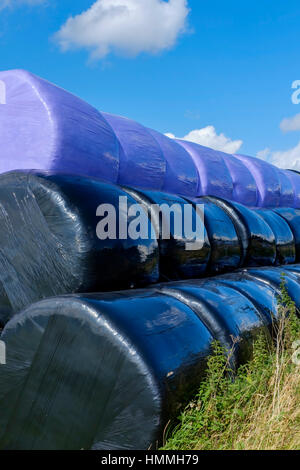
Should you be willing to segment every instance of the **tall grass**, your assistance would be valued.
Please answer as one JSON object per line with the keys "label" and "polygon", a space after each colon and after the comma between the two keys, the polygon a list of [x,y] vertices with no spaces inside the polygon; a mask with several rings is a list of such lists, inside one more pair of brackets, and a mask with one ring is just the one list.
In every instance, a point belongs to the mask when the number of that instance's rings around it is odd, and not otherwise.
{"label": "tall grass", "polygon": [[274,328],[274,340],[271,344],[262,333],[253,344],[253,359],[239,368],[234,381],[228,369],[228,359],[219,344],[215,342],[213,355],[209,358],[207,376],[201,383],[197,396],[182,413],[179,424],[168,437],[163,450],[283,450],[300,449],[300,366],[296,364],[300,362],[300,356],[295,349],[295,341],[300,340],[300,323],[295,306],[288,296],[283,278],[278,310],[279,321]]}

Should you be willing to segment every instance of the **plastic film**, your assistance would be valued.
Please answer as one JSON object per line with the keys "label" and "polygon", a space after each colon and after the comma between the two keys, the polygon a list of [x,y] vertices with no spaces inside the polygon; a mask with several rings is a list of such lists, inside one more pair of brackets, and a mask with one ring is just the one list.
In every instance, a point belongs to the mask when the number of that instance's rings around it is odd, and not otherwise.
{"label": "plastic film", "polygon": [[[196,211],[193,206],[180,197],[165,193],[152,191],[139,191],[128,188],[124,188],[136,201],[144,207],[156,230],[159,242],[160,262],[159,260],[160,276],[162,280],[171,280],[200,277],[205,273],[210,254],[210,245],[203,219],[203,214]],[[196,234],[199,239],[198,243],[196,239]],[[194,241],[189,238],[194,236]],[[187,216],[184,215],[187,210]]]}
{"label": "plastic film", "polygon": [[207,198],[227,212],[234,224],[243,249],[243,264],[247,266],[268,265],[274,264],[276,259],[276,246],[274,234],[270,227],[258,213],[240,204],[212,197]]}
{"label": "plastic film", "polygon": [[292,232],[287,222],[275,212],[271,210],[263,209],[258,211],[259,215],[265,220],[272,230],[275,236],[276,249],[277,255],[276,260],[276,264],[291,264],[295,262],[296,258],[296,250],[294,237]]}
{"label": "plastic film", "polygon": [[[159,277],[158,264],[158,247],[156,238],[152,236],[150,221],[147,237],[136,239],[119,239],[119,224],[124,223],[126,230],[134,217],[125,218],[125,214],[119,212],[119,197],[127,197],[128,207],[135,204],[135,200],[119,188],[109,184],[94,180],[73,176],[12,172],[0,176],[0,256],[1,312],[2,322],[7,316],[7,302],[12,315],[29,304],[46,297],[82,291],[113,290],[138,285],[144,285],[157,281]],[[112,205],[116,214],[116,239],[99,240],[97,233],[97,225],[102,219],[96,215],[98,206],[103,203]]]}
{"label": "plastic film", "polygon": [[242,264],[243,256],[242,247],[234,225],[231,219],[223,209],[205,198],[195,198],[190,200],[194,204],[202,204],[204,208],[204,221],[211,247],[211,253],[208,265],[208,272],[211,274],[216,274],[237,269]]}
{"label": "plastic film", "polygon": [[47,300],[32,306],[12,320],[6,327],[2,335],[8,350],[7,364],[0,368],[0,449],[76,449],[146,449],[160,442],[166,420],[178,412],[178,405],[189,396],[197,386],[205,368],[206,358],[210,351],[212,336],[204,325],[188,307],[177,300],[149,290],[131,293],[67,297]]}

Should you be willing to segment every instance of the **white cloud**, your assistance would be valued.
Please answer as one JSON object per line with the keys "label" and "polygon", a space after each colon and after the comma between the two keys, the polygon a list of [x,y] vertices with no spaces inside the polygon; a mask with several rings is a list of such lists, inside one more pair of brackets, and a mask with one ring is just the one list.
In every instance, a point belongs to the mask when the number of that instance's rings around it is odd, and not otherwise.
{"label": "white cloud", "polygon": [[181,33],[186,29],[189,10],[186,0],[97,0],[89,9],[74,17],[70,17],[54,37],[63,51],[71,49],[84,48],[89,49],[92,58],[103,58],[111,52],[116,52],[124,55],[135,56],[143,52],[154,54],[172,47]]}
{"label": "white cloud", "polygon": [[[194,142],[201,145],[205,146],[228,153],[235,153],[239,151],[243,143],[243,140],[231,140],[222,133],[218,135],[214,126],[208,126],[201,129],[194,130],[181,139],[188,141]],[[176,137],[172,134],[168,133],[167,136],[172,138]]]}
{"label": "white cloud", "polygon": [[257,157],[267,161],[281,168],[285,169],[289,169],[300,170],[300,140],[299,143],[294,147],[285,151],[272,151],[268,148],[265,149],[257,153]]}
{"label": "white cloud", "polygon": [[296,131],[300,131],[300,114],[298,114],[290,118],[284,118],[280,124],[280,126],[281,130],[285,132]]}

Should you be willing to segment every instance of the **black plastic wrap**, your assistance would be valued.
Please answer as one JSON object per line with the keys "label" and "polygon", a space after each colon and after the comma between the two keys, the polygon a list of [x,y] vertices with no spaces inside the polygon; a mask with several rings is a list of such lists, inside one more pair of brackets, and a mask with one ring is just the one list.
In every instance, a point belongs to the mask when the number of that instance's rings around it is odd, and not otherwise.
{"label": "black plastic wrap", "polygon": [[269,225],[265,221],[257,212],[238,203],[234,203],[223,199],[212,197],[208,197],[207,199],[218,205],[227,212],[227,213],[231,218],[236,228],[243,249],[244,255],[243,264],[247,266],[258,266],[271,265],[275,264],[276,258],[276,251],[275,236]]}
{"label": "black plastic wrap", "polygon": [[258,212],[259,214],[266,222],[271,228],[275,236],[276,250],[277,255],[276,258],[276,264],[293,264],[296,260],[296,249],[294,237],[291,229],[288,223],[274,211],[265,209],[259,209]]}
{"label": "black plastic wrap", "polygon": [[230,357],[230,361],[233,368],[249,359],[251,355],[253,342],[258,332],[265,330],[268,335],[265,319],[262,317],[260,312],[248,298],[241,293],[221,283],[217,280],[202,281],[183,281],[175,283],[169,283],[161,287],[163,293],[173,296],[187,305],[194,311],[207,327],[217,341],[218,340],[227,351]]}
{"label": "black plastic wrap", "polygon": [[[158,280],[158,247],[156,238],[122,240],[118,238],[119,218],[119,196],[128,196],[128,205],[135,204],[135,200],[116,186],[77,176],[56,175],[37,173],[11,172],[0,176],[0,320],[2,324],[11,315],[31,303],[46,297],[68,293],[111,290],[145,285]],[[96,216],[97,207],[103,203],[110,203],[116,208],[117,240],[101,240],[97,237],[96,228],[101,218]]]}
{"label": "black plastic wrap", "polygon": [[232,220],[222,208],[210,201],[204,198],[185,199],[195,204],[202,204],[204,208],[204,221],[211,247],[211,253],[207,271],[211,274],[215,274],[234,270],[241,266],[243,259],[243,249]]}
{"label": "black plastic wrap", "polygon": [[9,321],[0,337],[6,344],[8,362],[0,367],[0,449],[147,449],[160,443],[165,425],[193,395],[204,373],[213,339],[218,339],[228,351],[235,345],[231,361],[232,368],[250,358],[253,341],[261,331],[270,339],[272,321],[276,322],[278,294],[283,272],[289,294],[299,309],[300,305],[299,264],[286,267],[251,268],[209,279],[163,283],[151,288],[113,293],[73,295],[48,299],[32,305]]}
{"label": "black plastic wrap", "polygon": [[[149,216],[154,218],[153,225],[155,226],[158,237],[159,243],[160,260],[159,264],[161,280],[178,280],[188,278],[196,278],[203,275],[206,270],[210,255],[210,246],[202,215],[197,213],[191,204],[191,209],[194,231],[196,227],[196,217],[203,231],[199,238],[202,242],[199,246],[191,250],[187,250],[187,243],[191,242],[186,233],[184,213],[184,206],[188,205],[187,201],[180,197],[165,193],[153,191],[139,191],[129,188],[124,188],[138,203],[144,206]],[[171,206],[178,208],[176,212],[181,222],[182,234],[176,233],[175,217],[169,217]],[[162,235],[162,224],[168,220],[170,221],[170,238],[168,239]],[[161,210],[159,213],[158,206],[160,206]]]}
{"label": "black plastic wrap", "polygon": [[272,210],[275,212],[283,218],[289,225],[292,231],[294,238],[296,250],[296,261],[300,261],[300,211],[299,209],[287,208],[276,208]]}
{"label": "black plastic wrap", "polygon": [[300,265],[298,264],[295,265],[283,266],[282,269],[284,272],[295,274],[298,278],[300,275]]}
{"label": "black plastic wrap", "polygon": [[115,294],[95,294],[48,299],[29,307],[26,311],[14,317],[7,325],[1,337],[7,348],[7,365],[0,366],[0,449],[145,449],[159,441],[168,418],[178,414],[178,406],[186,400],[198,385],[206,364],[206,358],[211,349],[212,336],[205,326],[188,306],[173,298],[151,290],[145,290]]}
{"label": "black plastic wrap", "polygon": [[[219,198],[205,197],[190,199],[155,191],[140,191],[82,177],[38,172],[11,172],[0,176],[0,326],[6,323],[12,315],[28,305],[45,297],[78,292],[111,291],[133,287],[142,287],[159,281],[199,278],[207,274],[219,274],[244,266],[259,266],[295,262],[295,247],[300,260],[300,210],[285,208],[270,210],[255,210]],[[130,216],[120,205],[119,197],[127,197],[127,210],[137,203],[142,203],[144,218],[148,227],[146,236],[142,234],[136,239],[119,236],[119,217],[128,228],[134,216]],[[95,229],[102,218],[96,216],[97,207],[103,203],[112,205],[116,214],[116,239],[99,240]],[[170,216],[170,237],[166,239],[162,236],[162,220],[168,220],[171,212],[175,205],[184,231],[179,238],[175,228],[175,216]],[[196,234],[202,243],[191,242],[190,236],[196,227],[196,219],[202,232]],[[203,206],[204,216],[196,210],[196,203]],[[153,210],[153,205],[164,209],[160,212]],[[190,211],[186,220],[186,208]]]}
{"label": "black plastic wrap", "polygon": [[226,285],[241,293],[249,299],[260,312],[264,322],[268,327],[269,331],[271,331],[273,326],[274,321],[276,321],[277,313],[279,289],[275,286],[251,277],[244,271],[235,273],[231,273],[218,278],[218,282]]}
{"label": "black plastic wrap", "polygon": [[288,295],[295,303],[298,309],[300,305],[300,283],[299,283],[296,275],[291,271],[285,270],[285,267],[279,267],[278,269],[265,267],[260,269],[253,268],[245,269],[244,271],[249,277],[263,282],[271,286],[277,290],[278,294],[280,294],[280,286],[283,280],[283,274],[285,274],[284,278]]}

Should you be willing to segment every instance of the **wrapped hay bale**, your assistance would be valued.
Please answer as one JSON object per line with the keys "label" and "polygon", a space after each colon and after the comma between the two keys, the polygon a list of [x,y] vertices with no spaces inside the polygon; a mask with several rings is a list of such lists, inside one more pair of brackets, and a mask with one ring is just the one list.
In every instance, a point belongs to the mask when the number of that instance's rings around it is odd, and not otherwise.
{"label": "wrapped hay bale", "polygon": [[249,266],[261,266],[274,264],[276,260],[276,243],[275,236],[271,228],[268,224],[259,214],[259,213],[241,204],[214,197],[208,197],[207,199],[211,201],[227,212],[227,213],[234,223],[242,248],[243,257],[242,261],[242,265]]}
{"label": "wrapped hay bale", "polygon": [[[262,331],[269,338],[274,319],[270,311],[273,305],[276,322],[277,295],[282,281],[282,268],[267,267],[257,270],[253,268],[200,281],[194,280],[159,284],[155,288],[100,294],[80,294],[47,299],[30,306],[7,323],[1,337],[7,348],[7,363],[0,367],[0,449],[98,449],[115,450],[156,448],[161,442],[166,424],[193,395],[204,375],[208,356],[212,352],[212,341],[218,339],[229,355],[229,364],[234,368],[251,357],[253,341]],[[295,274],[286,269],[286,286],[298,309],[300,305],[299,283],[295,281]],[[291,270],[299,273],[299,266],[293,266]]]}
{"label": "wrapped hay bale", "polygon": [[[43,298],[68,293],[113,290],[145,285],[157,281],[159,277],[157,240],[152,237],[153,230],[145,214],[148,231],[144,238],[120,237],[120,225],[127,231],[133,218],[119,208],[119,197],[127,198],[127,207],[134,205],[136,201],[118,187],[98,181],[75,176],[39,173],[11,172],[0,176],[0,219],[1,223],[0,242],[0,317],[3,323],[11,315],[31,303]],[[104,219],[97,216],[97,209],[102,204],[110,204],[115,213],[112,222],[112,229],[116,231],[114,239],[100,239],[97,233],[98,224]]]}
{"label": "wrapped hay bale", "polygon": [[160,441],[166,420],[178,413],[178,406],[195,390],[204,371],[213,336],[191,309],[179,301],[157,292],[143,290],[128,293],[80,295],[49,299],[33,305],[21,314],[15,316],[6,326],[1,338],[7,345],[7,364],[0,367],[0,449],[146,449]]}
{"label": "wrapped hay bale", "polygon": [[204,219],[205,215],[205,207],[198,211],[193,205],[182,198],[171,194],[154,191],[144,191],[127,188],[123,188],[135,199],[137,203],[144,207],[156,231],[159,247],[160,258],[159,262],[160,276],[161,280],[174,280],[194,278],[200,277],[206,272],[211,250]]}

